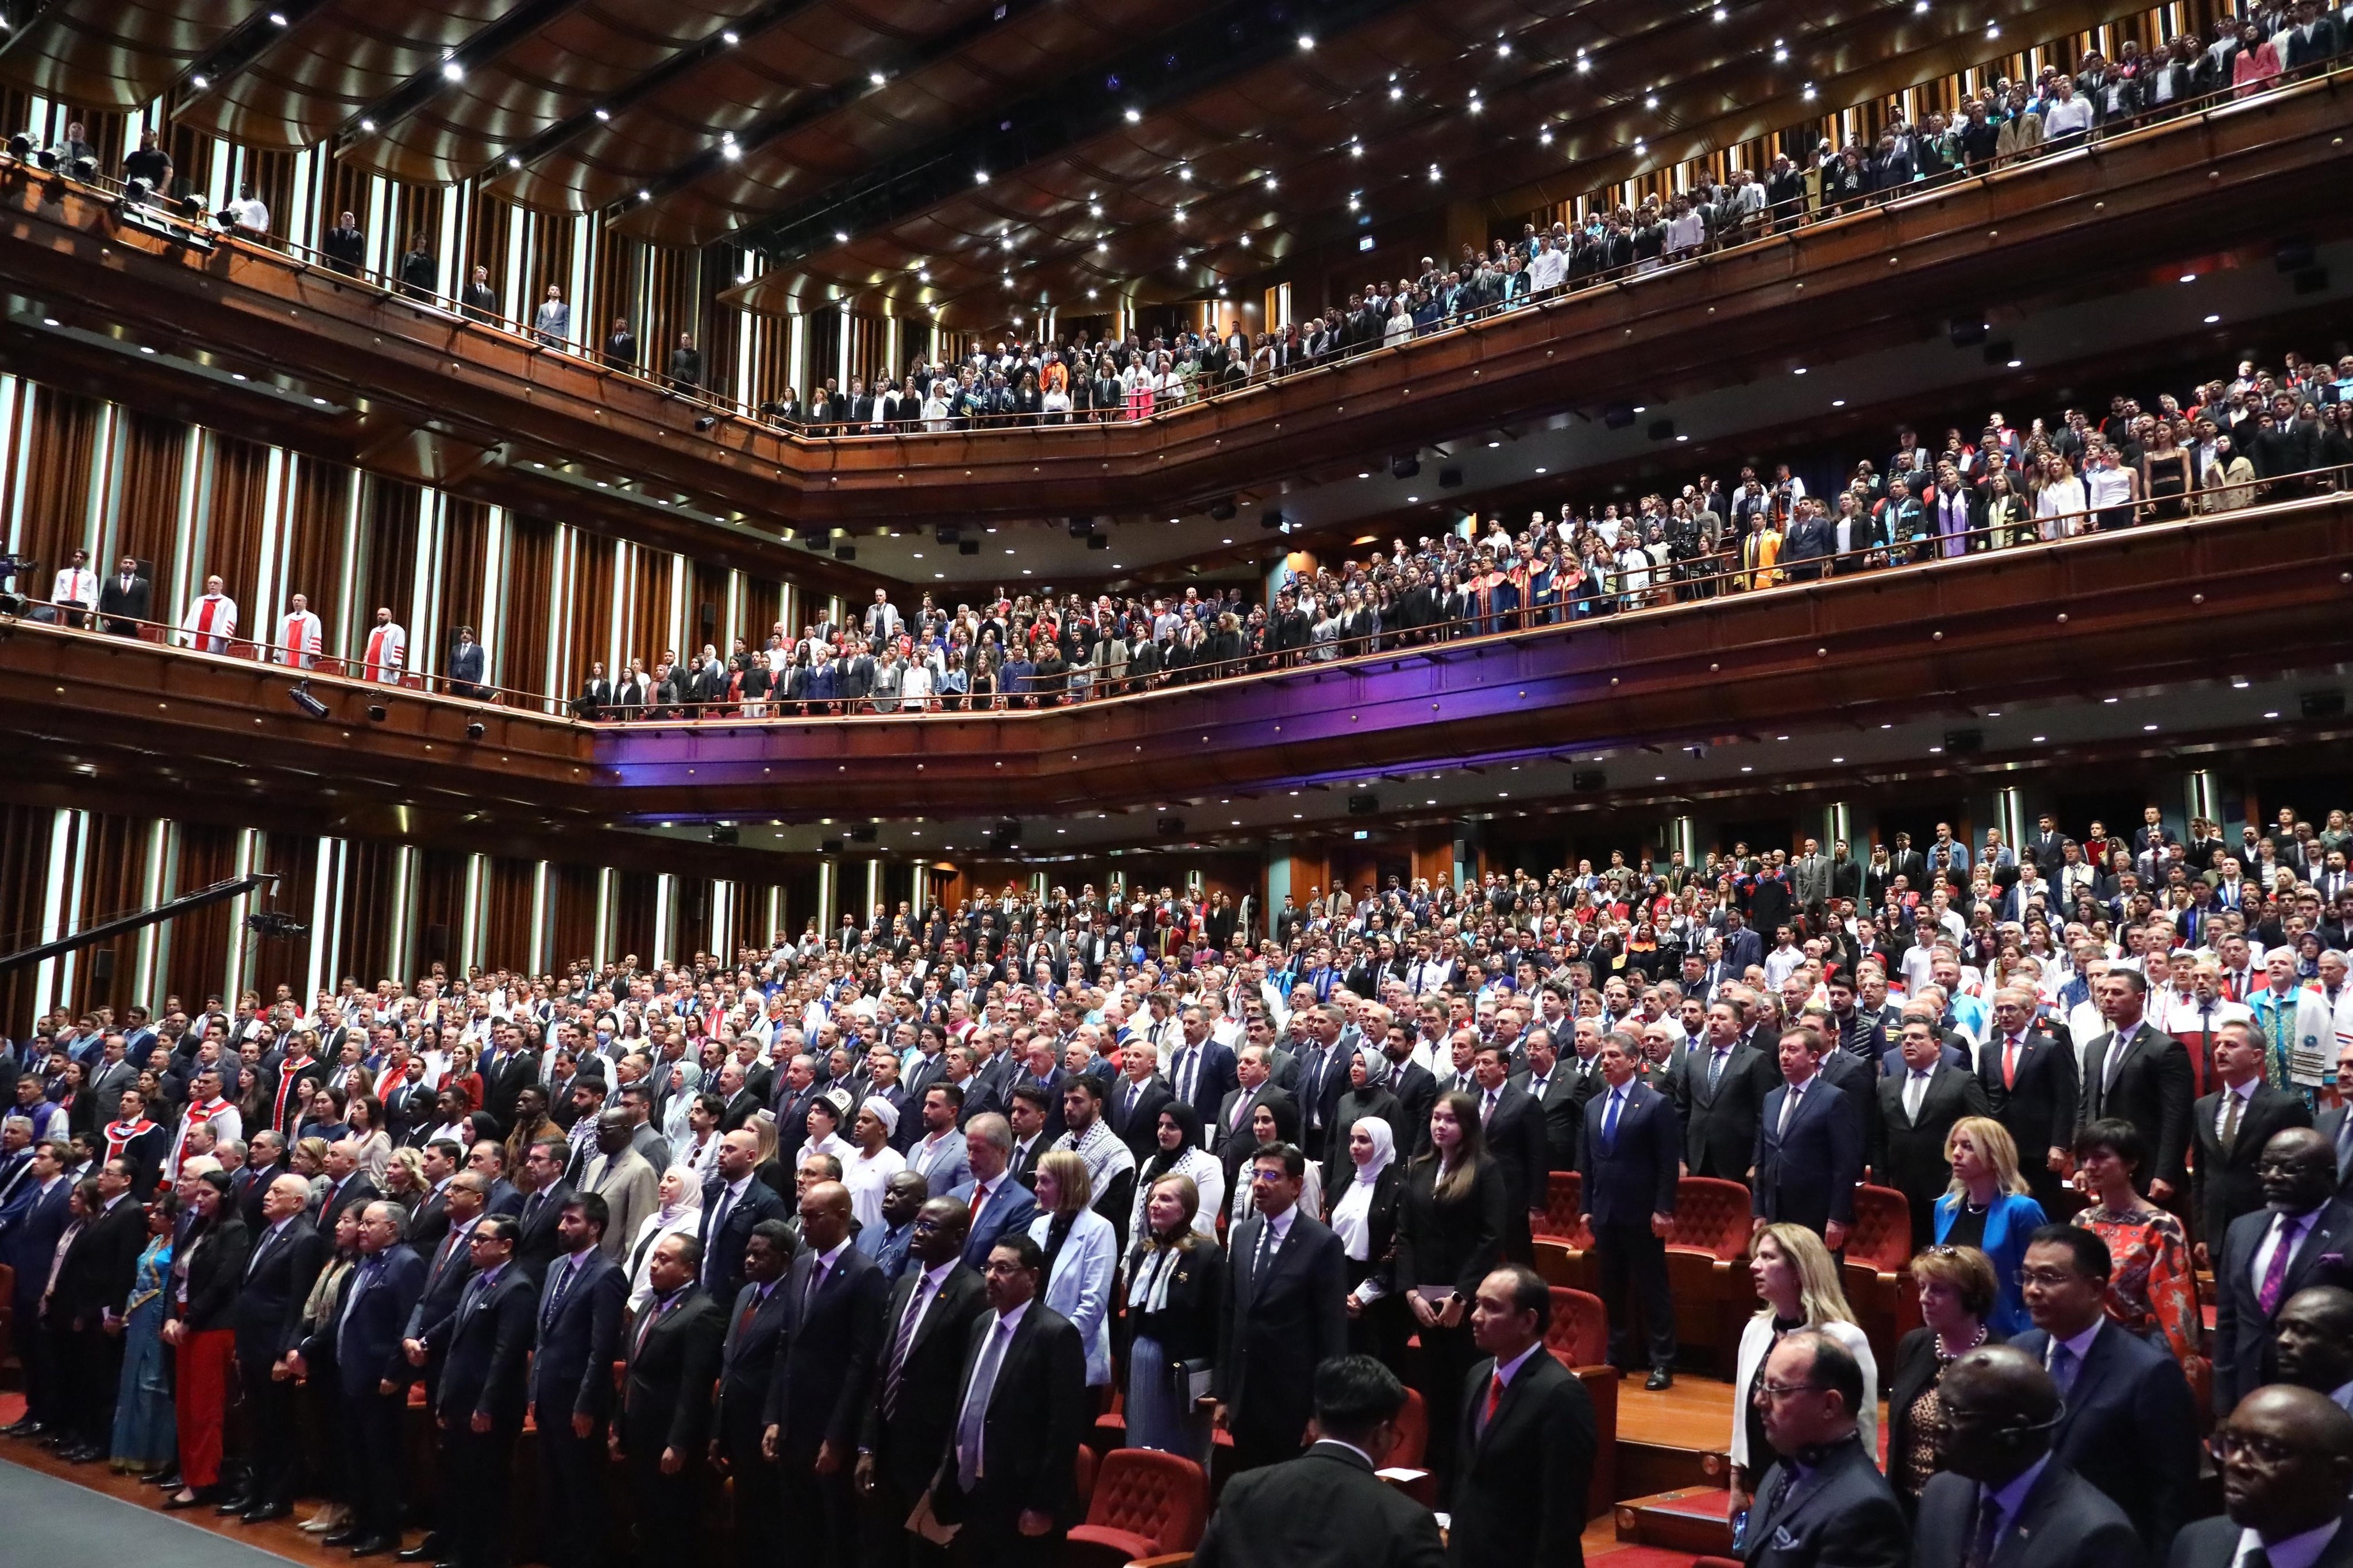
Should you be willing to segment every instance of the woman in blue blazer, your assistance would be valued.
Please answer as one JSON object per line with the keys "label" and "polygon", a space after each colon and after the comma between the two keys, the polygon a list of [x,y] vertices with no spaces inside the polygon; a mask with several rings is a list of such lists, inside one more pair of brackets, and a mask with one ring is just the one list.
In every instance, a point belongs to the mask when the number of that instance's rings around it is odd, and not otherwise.
{"label": "woman in blue blazer", "polygon": [[2007,1130],[1989,1117],[1968,1117],[1957,1122],[1947,1139],[1947,1151],[1954,1173],[1952,1186],[1935,1205],[1935,1241],[1940,1245],[1978,1247],[1992,1260],[2000,1288],[1999,1299],[1987,1322],[2003,1336],[2014,1336],[2032,1326],[2016,1278],[2031,1234],[2048,1221],[2020,1173],[2016,1146]]}
{"label": "woman in blue blazer", "polygon": [[1086,1351],[1086,1384],[1092,1389],[1106,1389],[1111,1382],[1110,1315],[1120,1246],[1113,1226],[1091,1209],[1092,1184],[1087,1164],[1075,1152],[1056,1149],[1041,1157],[1033,1181],[1039,1213],[1029,1230],[1047,1256],[1044,1303],[1073,1324]]}

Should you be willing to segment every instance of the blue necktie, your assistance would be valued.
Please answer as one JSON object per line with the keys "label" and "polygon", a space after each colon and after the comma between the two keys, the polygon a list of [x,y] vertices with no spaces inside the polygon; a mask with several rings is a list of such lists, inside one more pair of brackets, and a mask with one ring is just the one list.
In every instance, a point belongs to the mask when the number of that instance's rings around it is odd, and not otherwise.
{"label": "blue necktie", "polygon": [[1606,1107],[1601,1134],[1604,1150],[1614,1151],[1619,1117],[1622,1103],[1623,1089],[1612,1089]]}

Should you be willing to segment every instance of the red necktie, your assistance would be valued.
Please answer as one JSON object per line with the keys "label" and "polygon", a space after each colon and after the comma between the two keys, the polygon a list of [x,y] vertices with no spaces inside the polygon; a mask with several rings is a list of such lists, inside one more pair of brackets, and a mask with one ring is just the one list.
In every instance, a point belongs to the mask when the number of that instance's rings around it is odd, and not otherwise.
{"label": "red necktie", "polygon": [[2014,1089],[2016,1062],[2021,1045],[2019,1037],[2013,1035],[2009,1040],[2004,1058],[2003,1076],[2006,1089]]}
{"label": "red necktie", "polygon": [[1493,1422],[1497,1411],[1505,1385],[1501,1373],[1492,1374],[1482,1425],[1482,1430]]}

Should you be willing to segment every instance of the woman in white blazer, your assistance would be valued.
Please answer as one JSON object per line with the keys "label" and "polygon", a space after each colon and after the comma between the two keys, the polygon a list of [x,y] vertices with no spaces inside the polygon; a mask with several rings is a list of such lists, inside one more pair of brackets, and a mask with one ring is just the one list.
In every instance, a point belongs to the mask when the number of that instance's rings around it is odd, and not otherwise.
{"label": "woman in white blazer", "polygon": [[1113,1225],[1092,1210],[1092,1179],[1084,1161],[1073,1151],[1057,1149],[1040,1157],[1032,1187],[1039,1211],[1029,1232],[1047,1256],[1044,1303],[1074,1324],[1086,1349],[1086,1383],[1091,1389],[1107,1387],[1111,1381],[1110,1316],[1121,1244]]}
{"label": "woman in white blazer", "polygon": [[1729,1452],[1732,1468],[1730,1518],[1748,1508],[1756,1485],[1778,1458],[1766,1442],[1753,1400],[1770,1350],[1782,1335],[1801,1329],[1817,1329],[1841,1342],[1856,1359],[1863,1374],[1864,1397],[1857,1414],[1864,1450],[1877,1459],[1878,1376],[1874,1358],[1844,1296],[1836,1264],[1820,1236],[1801,1226],[1777,1223],[1765,1226],[1753,1238],[1749,1273],[1763,1304],[1745,1328],[1737,1351],[1735,1386],[1736,1395]]}

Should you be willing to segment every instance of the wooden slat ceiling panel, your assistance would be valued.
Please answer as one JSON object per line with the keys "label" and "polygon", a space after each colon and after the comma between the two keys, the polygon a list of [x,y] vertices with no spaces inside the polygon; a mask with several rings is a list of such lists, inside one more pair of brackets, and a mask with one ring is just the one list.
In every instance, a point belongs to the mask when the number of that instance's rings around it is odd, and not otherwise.
{"label": "wooden slat ceiling panel", "polygon": [[1169,23],[1169,0],[1094,0],[1032,9],[951,55],[890,81],[885,88],[793,130],[729,164],[723,164],[670,196],[624,216],[619,226],[629,232],[669,243],[706,243],[778,207],[780,192],[795,200],[854,176],[876,163],[985,118],[993,108],[1047,87],[1066,74],[1080,73]]}
{"label": "wooden slat ceiling panel", "polygon": [[42,12],[0,51],[0,79],[34,93],[95,110],[130,110],[148,103],[232,30],[262,10],[262,0],[67,0]]}
{"label": "wooden slat ceiling panel", "polygon": [[686,161],[716,149],[723,132],[744,136],[755,124],[845,80],[858,79],[913,41],[992,7],[997,0],[834,0],[806,7],[777,26],[758,33],[583,134],[560,158],[543,161],[501,184],[505,193],[533,207],[561,212],[596,211],[620,202]]}
{"label": "wooden slat ceiling panel", "polygon": [[571,117],[591,111],[598,102],[759,6],[764,0],[703,0],[691,7],[670,0],[601,0],[578,6],[508,49],[496,62],[438,94],[419,111],[354,149],[355,159],[392,177],[420,183],[446,183],[475,174],[509,149]]}
{"label": "wooden slat ceiling panel", "polygon": [[422,71],[438,69],[442,58],[514,5],[518,0],[412,0],[392,6],[381,0],[333,0],[265,49],[251,66],[184,103],[177,116],[181,123],[254,145],[285,148],[308,146]]}

